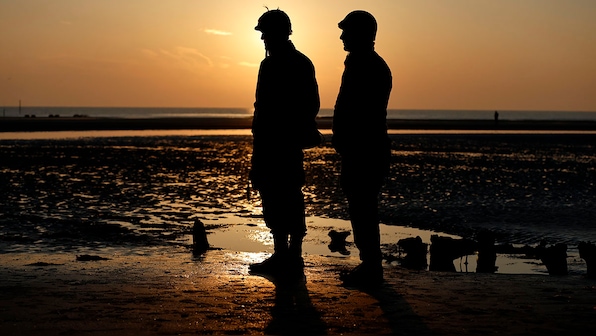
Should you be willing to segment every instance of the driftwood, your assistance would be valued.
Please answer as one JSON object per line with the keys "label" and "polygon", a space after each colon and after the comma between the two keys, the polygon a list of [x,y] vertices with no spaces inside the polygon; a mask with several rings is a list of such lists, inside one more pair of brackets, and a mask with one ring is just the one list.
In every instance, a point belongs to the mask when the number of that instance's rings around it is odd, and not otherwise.
{"label": "driftwood", "polygon": [[[456,239],[435,235],[431,236],[429,271],[439,271],[456,272],[453,260],[478,252],[476,273],[495,273],[498,269],[496,262],[497,254],[523,254],[528,258],[540,259],[546,267],[550,275],[568,275],[567,254],[567,244],[559,243],[549,246],[543,241],[536,247],[526,245],[522,247],[515,247],[511,244],[503,244],[495,245],[496,237],[491,231],[482,231],[476,237],[476,241],[467,239]],[[423,243],[420,237],[400,239],[397,244],[401,252],[405,253],[404,257],[393,258],[400,261],[402,266],[411,269],[425,269],[427,265],[426,257],[428,244]],[[587,267],[587,278],[596,279],[596,245],[590,242],[579,242],[578,247],[580,258],[585,260]]]}
{"label": "driftwood", "polygon": [[111,259],[94,255],[90,255],[84,254],[86,255],[77,255],[76,257],[76,261],[96,261],[109,260]]}
{"label": "driftwood", "polygon": [[584,259],[586,263],[587,267],[587,277],[592,279],[596,279],[596,246],[590,242],[580,242],[578,247],[580,258]]}
{"label": "driftwood", "polygon": [[401,258],[401,266],[411,269],[426,269],[427,265],[427,258],[428,244],[422,242],[422,240],[418,235],[417,237],[413,237],[401,239],[397,242],[398,247],[406,253],[405,257]]}
{"label": "driftwood", "polygon": [[496,267],[497,250],[495,244],[496,237],[492,232],[488,231],[483,231],[478,234],[477,239],[477,244],[478,256],[476,272],[479,273],[493,273],[497,271],[498,267]]}
{"label": "driftwood", "polygon": [[536,246],[536,254],[541,260],[546,267],[550,275],[568,275],[567,259],[567,245],[562,243],[556,244],[551,246],[547,246],[545,242],[541,242],[537,248]]}
{"label": "driftwood", "polygon": [[448,237],[443,237],[436,235],[431,235],[430,258],[429,271],[438,271],[455,272],[456,270],[453,262],[455,259],[475,253],[476,249],[476,244],[474,241],[466,239],[455,239]]}

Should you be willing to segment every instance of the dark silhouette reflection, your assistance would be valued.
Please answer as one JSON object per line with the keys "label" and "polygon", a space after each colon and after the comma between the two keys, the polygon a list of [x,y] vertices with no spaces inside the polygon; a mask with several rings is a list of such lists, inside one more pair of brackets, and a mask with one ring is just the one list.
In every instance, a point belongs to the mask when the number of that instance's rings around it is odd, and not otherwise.
{"label": "dark silhouette reflection", "polygon": [[280,10],[269,10],[261,16],[255,29],[262,33],[261,38],[264,42],[267,56],[261,63],[257,82],[255,108],[252,128],[253,138],[253,151],[250,178],[254,189],[258,190],[262,200],[264,221],[273,234],[274,246],[274,254],[264,261],[250,266],[251,270],[261,273],[273,273],[303,268],[302,251],[302,242],[306,232],[304,201],[302,187],[305,181],[305,175],[303,167],[303,148],[310,147],[317,143],[307,135],[318,137],[315,119],[320,106],[318,87],[312,62],[303,54],[298,51],[289,39],[292,29],[290,19],[287,14]]}
{"label": "dark silhouette reflection", "polygon": [[370,13],[363,11],[352,11],[338,25],[342,32],[340,38],[343,42],[345,50],[349,52],[347,56],[339,94],[335,105],[333,121],[333,145],[341,158],[341,187],[348,200],[349,213],[354,235],[354,241],[359,251],[362,262],[356,269],[342,275],[342,281],[350,283],[381,283],[383,278],[378,209],[378,195],[388,173],[391,153],[386,121],[388,102],[392,86],[392,77],[391,72],[385,61],[374,50],[377,27],[377,22]]}
{"label": "dark silhouette reflection", "polygon": [[410,305],[405,301],[403,297],[392,288],[390,284],[384,283],[382,285],[373,287],[361,288],[361,291],[369,295],[377,300],[385,318],[389,324],[393,335],[434,335],[423,321],[412,309]]}
{"label": "dark silhouette reflection", "polygon": [[266,334],[273,334],[286,335],[290,334],[301,335],[320,335],[326,333],[326,326],[320,315],[311,302],[306,284],[306,278],[303,272],[295,274],[280,276],[266,276],[275,286],[275,304],[271,311],[272,319],[265,329]]}

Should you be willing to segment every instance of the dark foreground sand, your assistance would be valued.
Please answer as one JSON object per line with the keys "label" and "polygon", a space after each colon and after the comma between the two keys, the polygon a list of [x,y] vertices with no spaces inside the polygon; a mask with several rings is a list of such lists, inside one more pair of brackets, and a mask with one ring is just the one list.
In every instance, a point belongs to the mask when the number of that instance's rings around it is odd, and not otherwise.
{"label": "dark foreground sand", "polygon": [[[198,258],[178,239],[188,234],[193,215],[243,213],[257,201],[247,198],[246,178],[250,148],[250,137],[144,137],[134,138],[1,142],[0,201],[0,335],[114,335],[271,334],[524,335],[592,335],[596,318],[596,282],[578,274],[564,276],[451,273],[410,271],[397,266],[385,265],[386,285],[368,292],[341,286],[336,273],[354,265],[356,259],[306,255],[305,282],[290,285],[247,274],[247,264],[265,258],[264,254],[215,249]],[[484,227],[499,232],[501,241],[536,243],[541,239],[572,244],[584,239],[595,241],[595,156],[593,136],[448,136],[394,136],[392,173],[382,195],[381,215],[384,223],[422,227],[469,236]],[[307,152],[306,202],[309,214],[346,219],[345,203],[337,188],[337,155],[328,145]],[[79,254],[99,255],[110,260],[75,261]]]}
{"label": "dark foreground sand", "polygon": [[144,256],[141,250],[135,255],[111,255],[110,260],[81,262],[72,255],[46,255],[16,254],[4,255],[0,283],[0,330],[3,335],[131,335],[258,334],[330,334],[461,335],[592,335],[596,319],[596,281],[578,276],[552,277],[536,275],[470,274],[409,271],[398,267],[385,266],[386,283],[381,287],[366,291],[343,287],[337,280],[337,271],[353,266],[353,260],[312,256],[306,256],[305,281],[286,284],[247,274],[247,262],[264,257],[257,254],[234,253],[223,251],[209,251],[201,259],[184,252]]}

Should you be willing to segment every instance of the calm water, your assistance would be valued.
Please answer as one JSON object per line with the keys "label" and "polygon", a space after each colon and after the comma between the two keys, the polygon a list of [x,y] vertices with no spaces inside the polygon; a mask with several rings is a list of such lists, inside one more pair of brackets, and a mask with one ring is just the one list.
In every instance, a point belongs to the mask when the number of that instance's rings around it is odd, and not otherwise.
{"label": "calm water", "polygon": [[[52,115],[58,115],[64,117],[79,115],[92,117],[131,118],[194,117],[213,117],[230,118],[247,117],[252,115],[252,108],[160,108],[120,107],[29,107],[21,107],[20,113],[18,107],[6,107],[2,108],[0,116],[13,117],[32,115],[39,117],[46,117]],[[493,119],[495,110],[409,110],[395,109],[388,111],[388,119],[417,119],[440,120],[474,120]],[[587,120],[596,121],[596,111],[577,112],[573,111],[524,111],[504,110],[499,112],[499,118],[503,120]],[[329,117],[333,115],[333,109],[321,109],[319,113],[320,117]]]}

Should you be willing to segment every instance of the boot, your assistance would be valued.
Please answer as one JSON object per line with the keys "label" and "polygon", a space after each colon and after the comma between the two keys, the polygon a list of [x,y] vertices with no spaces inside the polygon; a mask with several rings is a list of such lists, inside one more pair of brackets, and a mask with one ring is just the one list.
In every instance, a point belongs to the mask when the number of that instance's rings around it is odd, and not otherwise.
{"label": "boot", "polygon": [[383,284],[383,270],[381,262],[370,262],[365,261],[351,271],[340,274],[340,279],[343,283],[344,286],[369,288]]}
{"label": "boot", "polygon": [[277,274],[283,274],[287,266],[287,261],[289,252],[288,245],[288,235],[279,235],[273,234],[274,246],[274,253],[270,257],[259,263],[249,265],[249,270],[254,273],[261,274],[268,274],[272,275]]}
{"label": "boot", "polygon": [[302,245],[304,234],[296,235],[292,235],[291,233],[290,237],[290,241],[288,253],[288,268],[291,270],[301,271],[304,267],[304,262],[302,256]]}

